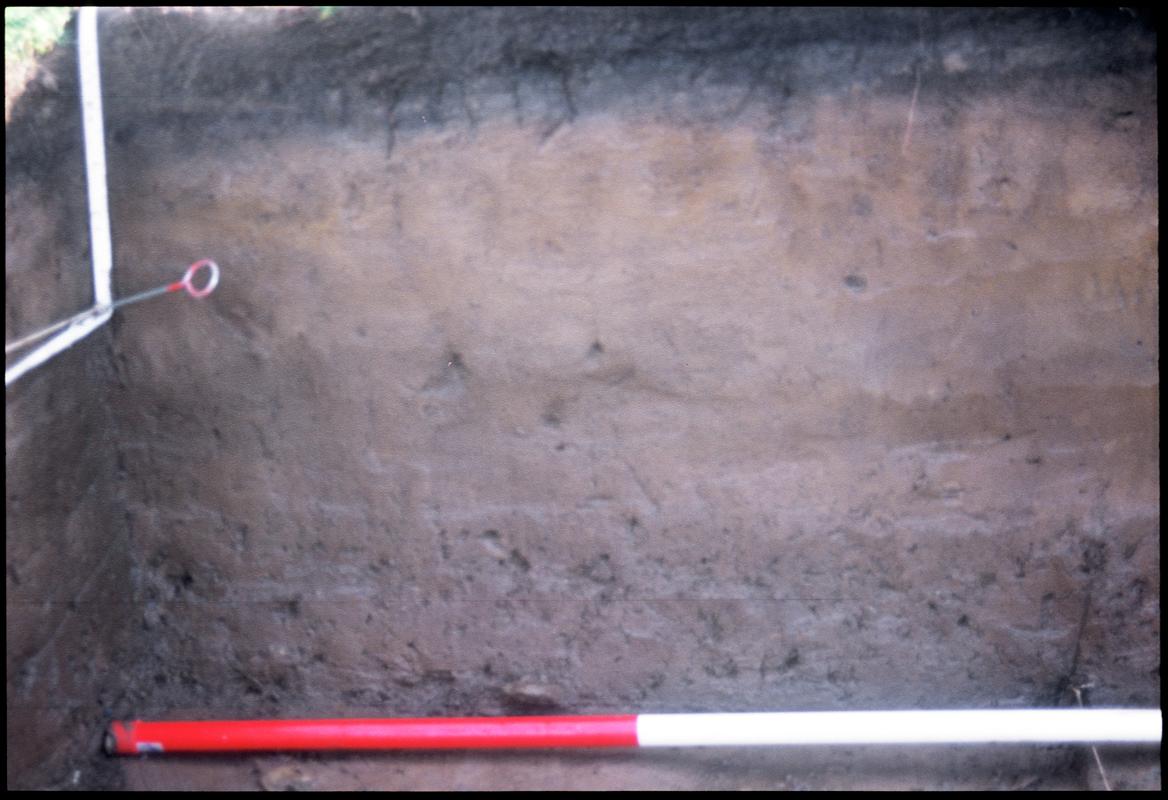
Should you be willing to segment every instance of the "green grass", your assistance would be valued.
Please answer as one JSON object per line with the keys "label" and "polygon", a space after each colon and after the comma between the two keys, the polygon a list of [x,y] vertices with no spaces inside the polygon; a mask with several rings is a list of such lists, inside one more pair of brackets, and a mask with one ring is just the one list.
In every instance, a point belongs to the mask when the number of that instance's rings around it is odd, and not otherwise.
{"label": "green grass", "polygon": [[74,7],[6,7],[4,11],[5,23],[5,60],[23,61],[49,50],[61,40],[64,30],[74,11]]}

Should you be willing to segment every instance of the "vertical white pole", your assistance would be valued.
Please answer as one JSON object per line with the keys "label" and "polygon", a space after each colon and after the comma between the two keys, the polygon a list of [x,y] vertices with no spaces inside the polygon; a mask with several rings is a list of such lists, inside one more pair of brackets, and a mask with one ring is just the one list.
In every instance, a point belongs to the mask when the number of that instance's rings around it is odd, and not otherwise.
{"label": "vertical white pole", "polygon": [[82,7],[79,12],[79,52],[85,162],[86,166],[95,306],[108,306],[112,301],[111,275],[112,269],[112,246],[110,232],[104,139],[104,128],[96,13],[95,7]]}

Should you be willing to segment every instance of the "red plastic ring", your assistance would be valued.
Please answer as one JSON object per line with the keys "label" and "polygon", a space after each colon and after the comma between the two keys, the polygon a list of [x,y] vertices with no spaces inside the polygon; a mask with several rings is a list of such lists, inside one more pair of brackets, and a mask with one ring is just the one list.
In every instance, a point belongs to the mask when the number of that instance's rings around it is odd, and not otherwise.
{"label": "red plastic ring", "polygon": [[[181,286],[193,297],[200,298],[207,296],[216,288],[219,281],[219,267],[212,259],[203,259],[192,264],[186,272],[180,282]],[[196,288],[193,281],[196,274],[205,267],[210,270],[210,277],[203,289]]]}

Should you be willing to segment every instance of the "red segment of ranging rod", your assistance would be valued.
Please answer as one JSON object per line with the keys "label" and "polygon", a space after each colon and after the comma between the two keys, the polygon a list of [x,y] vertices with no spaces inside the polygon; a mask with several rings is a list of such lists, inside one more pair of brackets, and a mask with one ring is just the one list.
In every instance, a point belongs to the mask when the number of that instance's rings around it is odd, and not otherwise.
{"label": "red segment of ranging rod", "polygon": [[278,720],[194,722],[115,722],[111,726],[104,745],[109,754],[133,754],[155,752],[192,752],[435,749],[637,747],[636,715],[608,716],[545,716],[541,717]]}

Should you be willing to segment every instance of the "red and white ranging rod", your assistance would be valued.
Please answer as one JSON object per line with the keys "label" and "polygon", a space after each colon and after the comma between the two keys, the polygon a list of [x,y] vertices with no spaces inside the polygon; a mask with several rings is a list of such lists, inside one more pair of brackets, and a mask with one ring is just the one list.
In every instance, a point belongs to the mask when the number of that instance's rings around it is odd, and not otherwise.
{"label": "red and white ranging rod", "polygon": [[104,747],[109,754],[286,751],[419,750],[674,747],[701,746],[1046,743],[1105,743],[1160,744],[1162,723],[1160,709],[1068,708],[1052,709],[701,713],[588,716],[283,720],[162,721],[113,722],[107,733]]}

